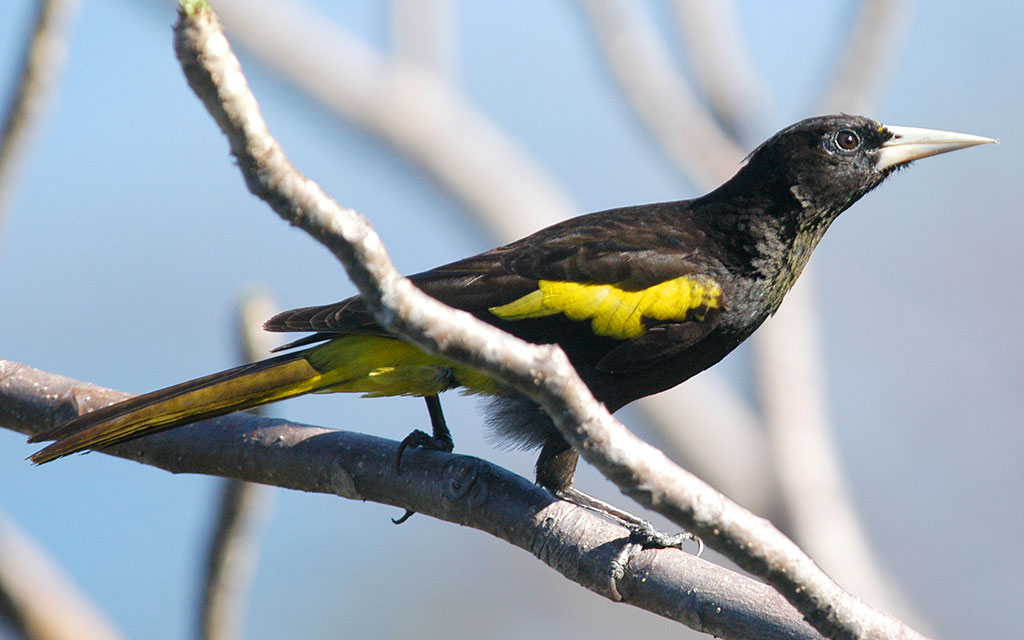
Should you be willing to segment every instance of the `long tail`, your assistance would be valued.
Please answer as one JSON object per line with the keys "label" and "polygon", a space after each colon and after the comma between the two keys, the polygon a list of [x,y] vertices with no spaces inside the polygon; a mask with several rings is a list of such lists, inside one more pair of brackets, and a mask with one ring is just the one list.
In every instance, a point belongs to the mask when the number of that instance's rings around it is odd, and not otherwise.
{"label": "long tail", "polygon": [[221,372],[132,398],[78,417],[55,429],[32,436],[30,442],[58,440],[30,457],[31,462],[41,464],[86,449],[95,449],[198,421],[319,390],[337,381],[336,377],[323,375],[309,362],[307,350],[280,356]]}

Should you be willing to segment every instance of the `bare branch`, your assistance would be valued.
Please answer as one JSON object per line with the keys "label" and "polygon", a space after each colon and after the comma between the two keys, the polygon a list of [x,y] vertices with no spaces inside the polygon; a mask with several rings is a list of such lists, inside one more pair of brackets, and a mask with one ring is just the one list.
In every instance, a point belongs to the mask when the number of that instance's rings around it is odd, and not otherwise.
{"label": "bare branch", "polygon": [[[653,28],[636,5],[618,0],[581,0],[609,66],[640,118],[686,177],[699,188],[711,188],[731,176],[737,169],[743,153],[691,90],[685,78],[678,73]],[[763,439],[751,420],[743,421],[741,416],[752,416],[749,405],[733,390],[715,378],[712,373],[655,397],[645,399],[636,404],[655,422],[665,439],[675,446],[709,482],[760,513],[767,513],[771,508],[770,496],[775,485],[764,454]],[[734,448],[742,454],[742,465],[723,464],[719,453]],[[701,387],[720,400],[725,410],[720,412],[717,404],[709,405],[695,387]],[[708,421],[691,419],[689,411],[700,412]],[[741,419],[732,423],[724,414]],[[688,407],[687,413],[679,411],[682,406]],[[716,410],[701,410],[712,405]]]}
{"label": "bare branch", "polygon": [[694,184],[703,189],[711,188],[735,174],[744,153],[721,128],[706,108],[693,93],[687,82],[674,68],[668,53],[636,4],[618,0],[581,0],[593,25],[597,39],[618,82],[639,116],[671,158]]}
{"label": "bare branch", "polygon": [[33,129],[38,125],[52,93],[64,61],[66,45],[66,34],[77,8],[78,0],[40,0],[32,32],[21,63],[21,69],[13,99],[7,108],[3,129],[0,133],[0,230],[3,226],[4,213],[16,180],[17,169],[28,147]]}
{"label": "bare branch", "polygon": [[[28,640],[115,640],[123,636],[74,585],[66,575],[22,532],[4,514],[0,512],[0,619],[5,619]],[[4,366],[0,360],[0,371]]]}
{"label": "bare branch", "polygon": [[[263,323],[278,312],[279,308],[269,292],[261,288],[254,287],[246,290],[239,301],[237,312],[238,359],[242,362],[252,362],[266,357],[269,352],[277,345],[278,337],[263,329]],[[250,411],[265,409],[265,407],[257,407]]]}
{"label": "bare branch", "polygon": [[707,97],[718,120],[722,122],[734,140],[744,139],[744,133],[760,129],[768,101],[768,92],[761,81],[752,59],[745,45],[746,41],[739,23],[736,4],[730,0],[674,0],[675,17],[693,70],[695,81]]}
{"label": "bare branch", "polygon": [[[391,505],[480,530],[522,548],[573,581],[605,597],[609,564],[624,542],[625,529],[562,500],[558,500],[522,477],[477,458],[418,449],[405,452],[401,476],[393,473],[397,442],[367,435],[308,426],[244,414],[235,414],[183,427],[106,449],[102,453],[138,461],[176,473],[201,473]],[[630,564],[618,586],[631,604],[722,638],[821,639],[790,605],[770,587],[683,552],[673,549],[644,552]],[[125,398],[129,395],[0,359],[0,425],[28,434]]]}
{"label": "bare branch", "polygon": [[268,202],[281,217],[309,232],[341,260],[380,325],[429,351],[473,367],[502,381],[540,404],[579,453],[630,496],[704,538],[706,543],[767,580],[825,635],[836,638],[861,637],[921,638],[893,617],[872,608],[841,589],[768,522],[755,517],[674,464],[659,451],[637,439],[596,402],[559,348],[527,344],[425,295],[395,271],[377,235],[360,215],[333,202],[319,187],[296,171],[267,130],[239,66],[212,12],[202,4],[190,5],[175,28],[176,50],[189,83],[226,134],[250,190]]}
{"label": "bare branch", "polygon": [[[216,521],[207,554],[206,570],[204,574],[197,637],[208,640],[229,640],[242,637],[242,620],[248,588],[255,568],[260,529],[266,515],[271,497],[268,487],[235,479],[224,479],[221,486]],[[277,308],[269,294],[260,290],[250,290],[244,294],[238,308],[239,361],[250,362],[262,358],[272,347],[270,334],[262,330],[262,322],[276,313]],[[251,412],[259,414],[264,407],[258,407]]]}
{"label": "bare branch", "polygon": [[380,137],[427,170],[445,188],[474,211],[485,211],[498,237],[508,239],[521,235],[524,227],[531,231],[578,213],[565,194],[505,135],[447,83],[422,67],[397,60],[387,60],[350,34],[300,3],[276,3],[265,0],[220,0],[216,5],[230,32],[253,54],[318,101]]}
{"label": "bare branch", "polygon": [[221,483],[216,521],[207,555],[206,571],[204,575],[197,638],[209,640],[229,640],[242,637],[242,621],[248,589],[255,569],[260,531],[267,513],[271,496],[267,486],[234,479],[225,479]]}
{"label": "bare branch", "polygon": [[686,456],[683,466],[750,510],[763,516],[780,512],[778,501],[779,488],[770,457],[770,449],[760,418],[738,394],[736,390],[717,377],[709,376],[706,372],[673,389],[642,400],[645,416],[652,416],[658,420],[658,436],[661,442]]}
{"label": "bare branch", "polygon": [[[220,0],[217,6],[231,33],[254,55],[326,107],[375,133],[422,167],[436,181],[467,204],[467,210],[501,241],[515,239],[575,213],[566,196],[505,136],[449,84],[439,82],[433,74],[382,58],[342,29],[300,4],[292,2],[284,12],[279,4],[262,1]],[[757,434],[729,425],[718,410],[701,412],[707,421],[682,420],[678,410],[666,413],[662,409],[672,398],[683,397],[688,404],[701,395],[678,389],[664,392],[656,402],[646,398],[634,404],[665,434],[684,430],[688,436],[673,443],[692,447],[680,452],[689,460],[698,461],[708,480],[758,512],[766,513],[770,507],[765,498],[774,481],[771,476],[756,476],[765,464],[750,466],[738,476],[733,465],[722,464],[713,454],[737,445],[749,451],[758,445]],[[716,401],[736,408],[728,413],[748,413],[748,404],[711,372],[701,376],[715,391]],[[740,445],[737,440],[749,432],[754,439]],[[288,36],[294,33],[303,33],[302,39]]]}

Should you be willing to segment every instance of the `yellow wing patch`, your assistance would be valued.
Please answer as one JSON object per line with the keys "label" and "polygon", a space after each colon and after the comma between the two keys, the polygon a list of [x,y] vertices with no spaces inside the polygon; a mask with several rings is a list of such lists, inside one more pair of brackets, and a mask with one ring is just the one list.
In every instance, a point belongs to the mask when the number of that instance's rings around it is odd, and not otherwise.
{"label": "yellow wing patch", "polygon": [[700,280],[683,276],[641,290],[633,291],[606,284],[588,284],[560,281],[540,280],[536,290],[510,303],[490,308],[491,312],[505,320],[517,320],[542,317],[561,313],[571,320],[591,320],[594,333],[619,339],[635,338],[645,333],[644,318],[659,320],[684,320],[690,316],[702,321],[707,310],[721,306],[721,287],[711,279]]}

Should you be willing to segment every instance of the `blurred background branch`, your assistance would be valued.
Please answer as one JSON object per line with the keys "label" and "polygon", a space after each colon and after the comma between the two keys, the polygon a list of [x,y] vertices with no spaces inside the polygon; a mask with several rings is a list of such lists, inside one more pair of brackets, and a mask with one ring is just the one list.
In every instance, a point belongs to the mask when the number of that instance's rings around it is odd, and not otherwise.
{"label": "blurred background branch", "polygon": [[[272,494],[269,487],[234,479],[221,479],[215,522],[211,534],[201,592],[197,636],[200,640],[232,640],[243,637],[244,615],[250,584],[258,562],[259,540],[263,524],[268,515]],[[265,358],[275,344],[273,335],[263,330],[263,322],[280,311],[268,292],[261,288],[250,288],[244,292],[238,306],[237,336],[240,362],[250,362]],[[258,415],[264,415],[266,407],[256,407],[248,412]]]}
{"label": "blurred background branch", "polygon": [[[409,59],[381,54],[307,5],[260,0],[224,0],[216,5],[229,36],[244,50],[259,59],[318,102],[387,142],[419,165],[472,212],[478,212],[494,225],[490,229],[502,242],[519,236],[524,226],[534,230],[548,224],[551,219],[561,219],[578,213],[555,182],[534,164],[517,145],[435,71]],[[423,26],[439,25],[448,13],[434,14]],[[394,12],[405,17],[405,9]]]}
{"label": "blurred background branch", "polygon": [[117,640],[123,636],[72,582],[59,566],[4,513],[0,511],[0,637],[7,637],[3,629],[4,623],[26,640]]}
{"label": "blurred background branch", "polygon": [[4,111],[3,127],[0,131],[0,240],[2,236],[6,211],[13,196],[18,169],[30,147],[33,133],[40,125],[45,111],[54,94],[66,56],[68,35],[78,7],[78,0],[38,0],[34,23],[24,50],[16,86]]}

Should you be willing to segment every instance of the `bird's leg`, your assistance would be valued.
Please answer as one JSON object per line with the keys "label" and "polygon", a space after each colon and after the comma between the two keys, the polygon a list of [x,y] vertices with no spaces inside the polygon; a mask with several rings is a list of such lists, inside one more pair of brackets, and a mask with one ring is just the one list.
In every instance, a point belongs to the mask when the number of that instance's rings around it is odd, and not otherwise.
{"label": "bird's leg", "polygon": [[536,465],[537,483],[547,488],[557,497],[595,513],[624,527],[631,532],[627,542],[613,560],[609,570],[609,592],[616,601],[622,599],[617,587],[617,582],[624,574],[626,565],[641,551],[648,548],[682,548],[683,542],[694,541],[697,545],[697,555],[701,554],[704,546],[701,540],[688,532],[671,535],[657,530],[652,523],[578,490],[572,484],[578,455],[565,441],[549,441],[542,450]]}
{"label": "bird's leg", "polygon": [[401,473],[401,459],[404,452],[408,447],[419,448],[448,452],[452,451],[454,447],[452,436],[447,426],[439,399],[437,395],[424,396],[427,405],[432,427],[432,434],[428,434],[421,430],[416,429],[404,438],[400,444],[395,458],[395,468],[397,473]]}
{"label": "bird's leg", "polygon": [[593,497],[570,486],[559,491],[557,497],[603,516],[625,527],[631,531],[631,539],[646,548],[681,548],[682,542],[693,541],[698,545],[698,556],[703,552],[703,544],[701,540],[689,532],[669,535],[659,531],[648,521],[620,509],[615,506]]}
{"label": "bird's leg", "polygon": [[[401,474],[401,461],[404,451],[409,447],[451,452],[454,447],[454,442],[445,420],[438,395],[431,395],[424,398],[426,402],[431,422],[432,434],[428,434],[421,430],[416,429],[404,438],[400,444],[395,459],[395,470],[397,474]],[[404,515],[397,519],[393,519],[394,524],[400,524],[404,522],[416,512],[407,509]]]}

